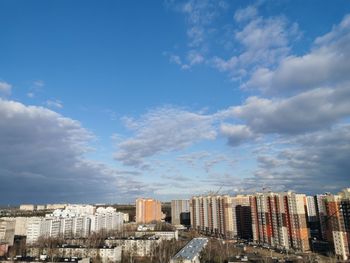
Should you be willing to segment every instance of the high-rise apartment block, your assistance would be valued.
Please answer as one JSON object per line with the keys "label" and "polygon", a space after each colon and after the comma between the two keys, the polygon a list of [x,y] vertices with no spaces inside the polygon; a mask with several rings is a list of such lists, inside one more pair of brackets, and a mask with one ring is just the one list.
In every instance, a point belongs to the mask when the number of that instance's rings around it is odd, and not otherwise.
{"label": "high-rise apartment block", "polygon": [[181,223],[181,214],[184,213],[188,213],[190,210],[190,201],[188,200],[172,200],[171,203],[171,217],[172,217],[171,221],[173,225],[180,225]]}
{"label": "high-rise apartment block", "polygon": [[233,236],[238,239],[246,239],[248,240],[253,238],[252,229],[251,211],[250,202],[250,195],[239,195],[232,197],[233,220]]}
{"label": "high-rise apartment block", "polygon": [[119,230],[123,227],[124,221],[124,214],[116,211],[116,209],[111,207],[104,208],[102,207],[96,209],[95,207],[83,205],[72,205],[63,210],[57,209],[51,214],[47,214],[45,218],[41,217],[32,217],[27,219],[27,229],[26,233],[27,237],[27,243],[33,243],[37,241],[40,236],[46,237],[82,238],[87,237],[91,232],[108,231]]}
{"label": "high-rise apartment block", "polygon": [[121,230],[122,227],[124,222],[124,214],[119,212],[116,212],[116,209],[111,207],[104,208],[100,207],[96,211],[95,215],[91,216],[90,215],[91,223],[91,231],[94,232],[104,231]]}
{"label": "high-rise apartment block", "polygon": [[26,237],[26,242],[29,244],[35,243],[41,235],[41,224],[43,220],[43,218],[41,217],[30,217],[27,222]]}
{"label": "high-rise apartment block", "polygon": [[326,199],[327,221],[327,234],[328,240],[334,244],[334,248],[335,254],[339,256],[344,260],[348,260],[350,257],[350,188],[345,189],[337,195],[328,195]]}
{"label": "high-rise apartment block", "polygon": [[253,239],[257,242],[279,248],[292,249],[300,251],[307,251],[310,249],[309,244],[309,234],[307,226],[306,203],[306,196],[302,194],[297,194],[290,192],[284,193],[259,193],[251,197],[252,221],[253,235]]}
{"label": "high-rise apartment block", "polygon": [[163,215],[161,209],[161,202],[153,199],[149,199],[139,198],[136,201],[136,222],[139,223],[149,223],[155,221],[161,221]]}
{"label": "high-rise apartment block", "polygon": [[309,222],[313,222],[318,221],[317,214],[317,209],[316,198],[313,196],[308,196],[306,197],[307,203],[307,212],[308,220]]}
{"label": "high-rise apartment block", "polygon": [[196,196],[191,198],[190,205],[191,221],[192,227],[204,233],[211,234],[228,238],[233,238],[233,223],[232,202],[232,198],[227,195],[222,196],[216,195],[211,195],[207,196]]}
{"label": "high-rise apartment block", "polygon": [[327,214],[326,203],[326,199],[329,194],[319,194],[315,196],[316,211],[317,217],[319,221],[319,233],[320,239],[325,240],[327,240]]}

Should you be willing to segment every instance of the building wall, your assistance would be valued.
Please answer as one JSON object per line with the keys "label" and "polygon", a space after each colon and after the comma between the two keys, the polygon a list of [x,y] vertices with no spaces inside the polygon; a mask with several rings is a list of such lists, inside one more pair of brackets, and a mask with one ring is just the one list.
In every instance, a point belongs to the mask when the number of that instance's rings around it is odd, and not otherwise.
{"label": "building wall", "polygon": [[230,196],[198,196],[196,197],[192,197],[190,202],[191,216],[191,220],[192,228],[194,228],[205,233],[220,236],[224,236],[228,238],[233,238],[233,225],[232,204],[232,200]]}
{"label": "building wall", "polygon": [[161,206],[161,202],[153,199],[146,199],[140,198],[136,200],[136,222],[139,223],[149,223],[153,221],[161,221],[162,217]]}
{"label": "building wall", "polygon": [[15,220],[0,220],[0,244],[3,243],[7,244],[10,246],[12,246],[14,241],[15,229]]}
{"label": "building wall", "polygon": [[190,201],[188,200],[172,200],[171,203],[171,208],[172,224],[175,225],[180,225],[180,214],[184,212],[189,212],[190,210]]}
{"label": "building wall", "polygon": [[253,239],[258,242],[270,245],[274,247],[284,248],[288,249],[292,248],[299,251],[307,251],[310,249],[308,240],[309,234],[307,226],[306,203],[306,196],[301,194],[297,194],[290,192],[284,193],[260,193],[251,197],[250,201],[252,212],[252,225]]}
{"label": "building wall", "polygon": [[27,244],[31,244],[37,241],[37,240],[40,236],[41,227],[41,223],[43,220],[43,218],[41,217],[32,217],[28,218],[27,224],[26,237],[27,235],[26,242]]}
{"label": "building wall", "polygon": [[[239,195],[232,197],[232,210],[233,232],[233,236],[239,238],[243,238],[249,239],[247,238],[252,238],[252,226],[250,202],[250,196],[248,195]],[[249,234],[251,237],[248,237],[248,232]]]}
{"label": "building wall", "polygon": [[334,248],[335,254],[342,258],[344,260],[348,260],[350,257],[350,188],[345,189],[337,195],[328,195],[325,202],[326,206],[327,214],[327,237],[328,241],[334,243]]}

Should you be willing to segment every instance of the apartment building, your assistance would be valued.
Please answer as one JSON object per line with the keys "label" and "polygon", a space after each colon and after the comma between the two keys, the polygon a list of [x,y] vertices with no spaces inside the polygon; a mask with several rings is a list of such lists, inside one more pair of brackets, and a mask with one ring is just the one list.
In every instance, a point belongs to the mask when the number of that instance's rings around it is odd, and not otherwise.
{"label": "apartment building", "polygon": [[180,225],[181,223],[181,218],[180,218],[182,213],[188,213],[190,210],[190,200],[172,200],[171,203],[171,221],[173,225]]}
{"label": "apartment building", "polygon": [[161,221],[163,215],[161,209],[161,202],[153,199],[149,199],[139,198],[136,201],[136,223],[149,223],[153,221]]}
{"label": "apartment building", "polygon": [[326,199],[326,208],[328,217],[327,220],[327,233],[328,241],[333,242],[335,254],[344,260],[348,260],[350,257],[350,188],[345,189],[337,195],[328,195]]}
{"label": "apartment building", "polygon": [[252,211],[252,219],[253,239],[257,242],[269,245],[273,247],[297,250],[298,251],[306,251],[310,250],[309,243],[309,232],[307,226],[306,201],[306,196],[303,194],[297,194],[292,192],[278,193],[270,193],[260,193],[253,195],[250,199],[250,203]]}
{"label": "apartment building", "polygon": [[10,246],[12,246],[14,242],[15,228],[15,220],[0,220],[0,244],[4,243]]}
{"label": "apartment building", "polygon": [[89,217],[91,221],[91,232],[98,232],[103,230],[106,231],[119,230],[123,227],[124,221],[124,214],[119,212],[116,212],[116,209],[111,207],[104,208],[100,207],[96,211],[95,215]]}
{"label": "apartment building", "polygon": [[233,235],[235,238],[248,240],[253,238],[252,229],[251,211],[250,202],[250,195],[239,195],[232,197],[232,202],[233,224]]}
{"label": "apartment building", "polygon": [[27,222],[26,237],[26,243],[28,244],[32,244],[36,242],[40,236],[41,234],[41,224],[44,219],[45,218],[39,217],[30,217]]}
{"label": "apartment building", "polygon": [[233,221],[232,202],[232,198],[227,195],[222,196],[218,195],[209,195],[207,196],[195,196],[191,198],[190,202],[191,224],[193,228],[210,235],[222,236],[228,238],[234,238],[233,229]]}

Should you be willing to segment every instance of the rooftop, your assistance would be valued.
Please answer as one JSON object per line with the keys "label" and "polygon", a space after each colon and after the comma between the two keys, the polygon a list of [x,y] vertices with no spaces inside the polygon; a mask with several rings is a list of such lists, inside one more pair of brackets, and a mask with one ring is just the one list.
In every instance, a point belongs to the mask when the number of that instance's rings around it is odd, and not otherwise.
{"label": "rooftop", "polygon": [[197,256],[199,255],[199,254],[207,244],[208,240],[207,238],[194,238],[174,256],[174,259],[179,259],[179,258],[192,260],[193,259]]}

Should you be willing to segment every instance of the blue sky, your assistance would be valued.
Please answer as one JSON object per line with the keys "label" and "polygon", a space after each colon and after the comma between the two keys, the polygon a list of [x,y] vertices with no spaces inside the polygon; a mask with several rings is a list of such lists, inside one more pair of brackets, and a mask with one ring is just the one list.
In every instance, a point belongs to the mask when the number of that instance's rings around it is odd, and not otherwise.
{"label": "blue sky", "polygon": [[0,0],[0,130],[0,198],[3,203],[39,202],[130,202],[139,196],[149,196],[165,200],[181,198],[222,188],[221,192],[231,194],[258,191],[266,187],[279,191],[290,190],[309,193],[340,190],[349,180],[350,102],[349,76],[350,4],[346,1],[124,1],[14,1]]}

